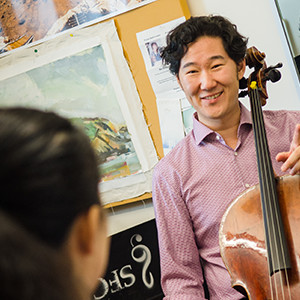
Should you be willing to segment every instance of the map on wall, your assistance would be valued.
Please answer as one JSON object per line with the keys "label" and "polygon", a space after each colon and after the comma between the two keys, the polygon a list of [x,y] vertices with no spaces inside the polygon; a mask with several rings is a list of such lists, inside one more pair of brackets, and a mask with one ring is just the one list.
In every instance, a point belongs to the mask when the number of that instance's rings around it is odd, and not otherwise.
{"label": "map on wall", "polygon": [[151,191],[151,169],[157,161],[156,153],[141,109],[141,104],[137,94],[131,74],[122,53],[122,48],[112,20],[95,26],[74,31],[72,35],[57,37],[35,46],[12,51],[0,60],[0,106],[7,106],[18,105],[38,108],[43,110],[54,111],[67,118],[82,128],[89,137],[98,157],[101,174],[101,191],[110,192],[108,198],[102,197],[104,202],[112,202],[136,196]]}

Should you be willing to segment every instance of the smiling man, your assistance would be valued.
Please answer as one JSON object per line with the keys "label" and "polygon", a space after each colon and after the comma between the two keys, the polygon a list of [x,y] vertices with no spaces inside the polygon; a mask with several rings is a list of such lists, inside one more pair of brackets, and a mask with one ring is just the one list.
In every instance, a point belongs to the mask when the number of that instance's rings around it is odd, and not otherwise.
{"label": "smiling man", "polygon": [[[167,35],[167,44],[162,53],[163,62],[169,66],[170,70],[176,77],[188,100],[196,111],[193,117],[193,129],[180,143],[159,162],[155,168],[153,178],[153,196],[158,232],[161,266],[161,281],[166,300],[198,300],[207,297],[212,300],[243,299],[244,296],[232,288],[229,274],[221,258],[219,247],[219,228],[221,219],[229,204],[246,189],[258,183],[254,136],[250,112],[238,101],[239,81],[245,73],[245,56],[247,48],[247,39],[237,32],[236,26],[221,16],[203,16],[191,18],[174,29]],[[269,140],[270,153],[275,173],[280,176],[287,172],[293,175],[300,173],[300,124],[300,111],[264,111],[265,126]],[[208,286],[205,292],[204,285]]]}

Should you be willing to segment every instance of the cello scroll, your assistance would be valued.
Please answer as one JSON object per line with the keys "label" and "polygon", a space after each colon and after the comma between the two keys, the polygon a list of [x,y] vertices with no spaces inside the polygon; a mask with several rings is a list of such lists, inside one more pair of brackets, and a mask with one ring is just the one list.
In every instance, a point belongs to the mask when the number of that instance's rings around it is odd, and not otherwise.
{"label": "cello scroll", "polygon": [[246,58],[246,64],[250,69],[254,68],[254,70],[246,80],[244,77],[240,80],[240,89],[247,89],[240,92],[239,96],[242,97],[246,96],[252,88],[251,87],[251,82],[256,81],[261,101],[261,105],[264,106],[268,97],[266,86],[266,82],[270,80],[272,82],[277,82],[281,77],[281,73],[277,69],[282,67],[284,65],[281,63],[279,63],[274,66],[267,67],[264,60],[266,56],[264,52],[260,52],[257,48],[253,46],[253,47],[247,49]]}

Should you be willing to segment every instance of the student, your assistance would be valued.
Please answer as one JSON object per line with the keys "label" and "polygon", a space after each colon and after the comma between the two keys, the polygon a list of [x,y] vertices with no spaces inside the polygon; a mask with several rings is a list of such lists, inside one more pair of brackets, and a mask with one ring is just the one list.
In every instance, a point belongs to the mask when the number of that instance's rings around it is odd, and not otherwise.
{"label": "student", "polygon": [[[237,32],[236,26],[221,16],[202,16],[190,18],[170,32],[167,37],[167,44],[162,53],[163,62],[169,66],[170,70],[176,77],[188,100],[196,111],[193,117],[193,130],[170,152],[156,165],[153,176],[153,196],[158,232],[161,266],[161,281],[166,300],[197,300],[205,298],[204,282],[207,286],[210,300],[243,299],[243,295],[231,288],[231,279],[220,255],[218,234],[221,219],[229,204],[240,194],[249,187],[258,184],[257,166],[251,116],[250,112],[238,101],[239,81],[244,76],[247,39]],[[300,124],[300,112],[292,111],[264,111],[265,125],[269,140],[270,152],[275,173],[280,176],[287,173],[300,174]]]}
{"label": "student", "polygon": [[69,264],[51,248],[38,241],[29,233],[12,220],[0,210],[0,295],[0,299],[11,300],[31,300],[35,299],[48,300],[87,300],[87,298],[80,297],[80,293],[77,291],[77,285],[74,280]]}
{"label": "student", "polygon": [[54,113],[25,108],[1,108],[0,113],[0,209],[37,239],[52,248],[69,262],[79,291],[85,299],[89,298],[97,286],[98,278],[104,274],[107,262],[109,243],[107,238],[106,221],[100,202],[98,189],[99,175],[96,158],[87,136],[67,120]]}

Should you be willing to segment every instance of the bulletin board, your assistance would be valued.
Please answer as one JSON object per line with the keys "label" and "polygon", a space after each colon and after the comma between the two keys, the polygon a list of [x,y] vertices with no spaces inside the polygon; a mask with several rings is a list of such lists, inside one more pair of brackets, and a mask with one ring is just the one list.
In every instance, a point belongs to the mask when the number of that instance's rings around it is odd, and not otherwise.
{"label": "bulletin board", "polygon": [[[144,115],[159,158],[163,157],[163,150],[162,141],[155,95],[148,77],[147,74],[143,58],[137,41],[136,34],[147,29],[157,26],[181,17],[189,18],[190,14],[188,6],[185,0],[158,0],[147,5],[120,15],[114,18],[118,33],[124,49],[124,55],[127,60],[135,82],[143,107]],[[147,193],[139,197],[109,204],[109,207],[121,205],[145,199],[151,198],[151,193]]]}
{"label": "bulletin board", "polygon": [[161,136],[155,95],[148,77],[146,71],[142,55],[136,39],[136,33],[140,32],[152,27],[165,23],[183,16],[189,19],[190,15],[188,6],[185,0],[158,0],[147,5],[123,14],[115,18],[115,22],[119,36],[123,46],[125,56],[128,61],[129,66],[133,75],[134,80],[143,105],[144,114],[159,157],[160,159],[163,155],[162,141]]}

